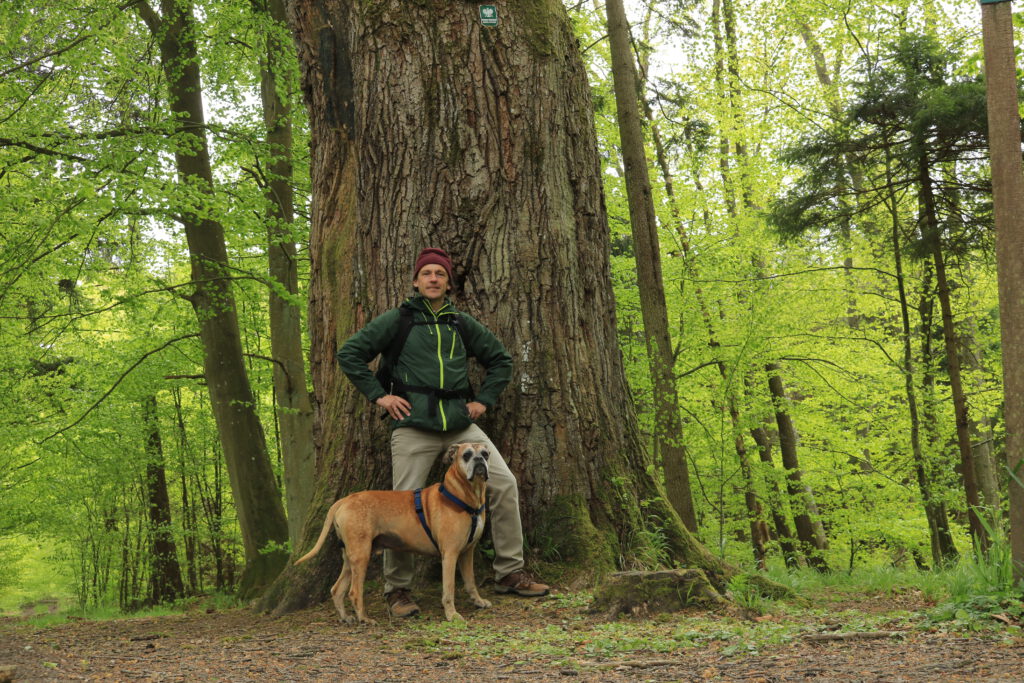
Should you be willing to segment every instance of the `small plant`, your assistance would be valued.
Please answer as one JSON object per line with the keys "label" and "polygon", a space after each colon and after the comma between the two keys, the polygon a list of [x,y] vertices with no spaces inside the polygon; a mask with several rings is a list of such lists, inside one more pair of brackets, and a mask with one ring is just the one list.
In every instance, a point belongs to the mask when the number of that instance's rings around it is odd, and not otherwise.
{"label": "small plant", "polygon": [[727,585],[728,592],[727,596],[735,603],[745,609],[758,614],[763,614],[767,607],[768,603],[755,583],[751,581],[749,576],[745,574],[738,574],[730,579]]}

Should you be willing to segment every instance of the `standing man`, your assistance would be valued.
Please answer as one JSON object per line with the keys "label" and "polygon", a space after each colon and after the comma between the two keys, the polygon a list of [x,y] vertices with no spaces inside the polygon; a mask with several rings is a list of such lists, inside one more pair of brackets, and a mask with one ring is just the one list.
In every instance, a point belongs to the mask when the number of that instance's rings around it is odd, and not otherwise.
{"label": "standing man", "polygon": [[[511,378],[512,359],[498,339],[477,320],[456,310],[448,297],[453,270],[449,256],[443,249],[425,248],[416,259],[412,283],[416,294],[400,306],[378,316],[345,342],[336,355],[343,371],[367,398],[383,408],[392,420],[391,446],[394,490],[411,490],[422,487],[435,461],[452,443],[483,442],[490,448],[488,491],[497,592],[532,597],[546,595],[550,587],[536,581],[524,571],[523,540],[516,479],[488,437],[474,422],[490,408]],[[413,557],[407,553],[384,551],[385,594],[392,616],[411,617],[420,611],[409,590],[413,576]],[[468,379],[468,361],[472,355],[487,371],[482,385],[474,392]],[[366,365],[379,354],[384,354],[381,364],[384,369],[375,376]]]}

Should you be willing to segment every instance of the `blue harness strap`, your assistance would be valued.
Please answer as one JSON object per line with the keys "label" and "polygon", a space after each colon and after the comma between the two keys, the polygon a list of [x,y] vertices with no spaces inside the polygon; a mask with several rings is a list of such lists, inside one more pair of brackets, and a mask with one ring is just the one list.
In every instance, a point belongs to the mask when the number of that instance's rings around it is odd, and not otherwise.
{"label": "blue harness strap", "polygon": [[440,552],[439,547],[426,521],[421,496],[422,488],[414,489],[414,506],[420,523],[428,537],[436,549]]}
{"label": "blue harness strap", "polygon": [[[474,539],[481,515],[487,508],[487,498],[479,508],[473,508],[446,489],[442,483],[439,488],[440,493],[451,502],[471,516],[471,525],[466,544],[471,543]],[[426,521],[423,509],[421,488],[413,490],[413,496],[416,513],[422,527],[435,548],[440,552],[439,546]]]}

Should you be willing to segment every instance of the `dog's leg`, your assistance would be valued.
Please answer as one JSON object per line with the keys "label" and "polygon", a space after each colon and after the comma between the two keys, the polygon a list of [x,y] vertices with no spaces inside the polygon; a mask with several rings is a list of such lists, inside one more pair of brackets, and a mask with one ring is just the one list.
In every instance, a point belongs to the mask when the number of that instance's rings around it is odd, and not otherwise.
{"label": "dog's leg", "polygon": [[349,591],[349,595],[356,617],[360,623],[369,624],[376,624],[375,620],[368,618],[366,614],[363,594],[365,577],[371,554],[371,549],[368,542],[365,547],[358,548],[350,547],[346,550],[351,568],[351,581]]}
{"label": "dog's leg", "polygon": [[343,623],[351,623],[354,619],[346,614],[345,604],[346,594],[349,588],[351,581],[351,567],[350,562],[347,556],[347,552],[343,548],[343,567],[338,579],[331,590],[332,599]]}
{"label": "dog's leg", "polygon": [[474,562],[475,546],[471,546],[463,551],[458,560],[458,568],[466,590],[474,604],[480,608],[488,608],[492,606],[491,602],[481,597],[475,582],[474,571]]}
{"label": "dog's leg", "polygon": [[454,604],[455,582],[455,572],[458,559],[456,552],[449,550],[444,550],[442,553],[442,603],[447,620],[463,620],[463,618],[457,611]]}

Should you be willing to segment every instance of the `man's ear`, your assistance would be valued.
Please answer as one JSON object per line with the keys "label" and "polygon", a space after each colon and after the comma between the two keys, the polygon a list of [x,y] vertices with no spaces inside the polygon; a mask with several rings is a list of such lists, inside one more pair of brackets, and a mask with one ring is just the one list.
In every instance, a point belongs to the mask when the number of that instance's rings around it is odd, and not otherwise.
{"label": "man's ear", "polygon": [[461,444],[452,444],[445,453],[442,459],[442,464],[446,466],[450,465],[453,461],[461,446]]}

